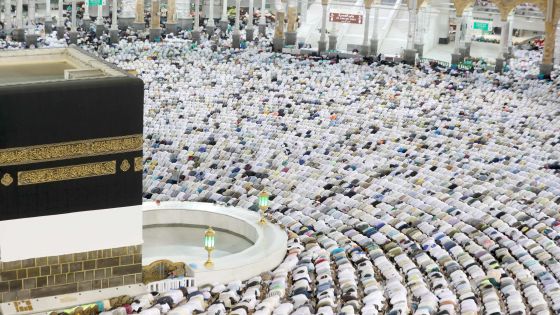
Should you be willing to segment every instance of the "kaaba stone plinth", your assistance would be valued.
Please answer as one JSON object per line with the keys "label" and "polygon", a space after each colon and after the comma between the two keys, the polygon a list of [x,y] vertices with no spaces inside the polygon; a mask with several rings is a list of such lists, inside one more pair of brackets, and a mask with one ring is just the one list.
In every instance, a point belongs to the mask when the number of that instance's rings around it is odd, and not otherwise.
{"label": "kaaba stone plinth", "polygon": [[[75,47],[66,48],[0,51],[0,304],[0,313],[8,314],[20,312],[7,302],[26,300],[37,308],[40,298],[79,293],[85,300],[91,291],[141,283],[142,211],[143,81],[132,76]],[[64,280],[53,282],[57,270],[62,270]],[[43,274],[43,267],[54,272]]]}

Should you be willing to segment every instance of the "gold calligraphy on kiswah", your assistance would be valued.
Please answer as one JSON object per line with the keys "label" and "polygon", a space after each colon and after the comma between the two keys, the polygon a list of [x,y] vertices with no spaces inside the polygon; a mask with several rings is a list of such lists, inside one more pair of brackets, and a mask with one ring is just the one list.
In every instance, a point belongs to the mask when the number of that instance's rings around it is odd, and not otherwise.
{"label": "gold calligraphy on kiswah", "polygon": [[0,166],[17,165],[28,164],[94,156],[120,153],[138,151],[142,150],[143,140],[142,135],[130,135],[126,136],[85,140],[34,146],[3,149],[0,150]]}
{"label": "gold calligraphy on kiswah", "polygon": [[104,162],[100,162],[77,165],[49,168],[18,172],[18,186],[40,184],[60,181],[71,180],[116,174],[116,161],[106,161]]}

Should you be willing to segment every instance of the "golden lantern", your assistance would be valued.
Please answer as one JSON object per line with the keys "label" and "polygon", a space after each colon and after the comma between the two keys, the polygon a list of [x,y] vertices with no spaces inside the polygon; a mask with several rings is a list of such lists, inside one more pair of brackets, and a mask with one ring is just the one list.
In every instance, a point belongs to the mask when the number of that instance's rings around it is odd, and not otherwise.
{"label": "golden lantern", "polygon": [[262,191],[258,196],[259,207],[261,216],[259,223],[263,225],[266,224],[265,213],[269,206],[269,195],[266,191]]}
{"label": "golden lantern", "polygon": [[205,232],[204,237],[204,247],[207,252],[208,252],[208,256],[207,260],[204,264],[204,265],[207,269],[212,268],[214,264],[212,260],[211,255],[212,252],[215,248],[215,231],[211,228],[213,227],[209,227]]}

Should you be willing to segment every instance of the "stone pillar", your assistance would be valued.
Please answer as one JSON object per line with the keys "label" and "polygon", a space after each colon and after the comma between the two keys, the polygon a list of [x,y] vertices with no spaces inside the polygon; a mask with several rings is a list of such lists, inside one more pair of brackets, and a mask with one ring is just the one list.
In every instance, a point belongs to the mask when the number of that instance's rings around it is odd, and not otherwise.
{"label": "stone pillar", "polygon": [[373,25],[372,36],[370,40],[370,54],[374,56],[378,56],[378,35],[379,15],[379,8],[375,7],[373,7],[374,16]]}
{"label": "stone pillar", "polygon": [[445,45],[449,44],[449,32],[450,28],[449,21],[449,15],[448,11],[441,11],[441,10],[437,13],[437,17],[436,17],[438,25],[437,29],[438,33],[438,44],[445,44]]}
{"label": "stone pillar", "polygon": [[27,19],[28,17],[28,22],[29,28],[34,28],[35,22],[36,24],[35,18],[36,20],[36,1],[34,0],[28,0],[28,14]]}
{"label": "stone pillar", "polygon": [[146,26],[145,22],[144,13],[144,0],[136,0],[135,11],[135,20],[133,24],[133,28],[137,31],[144,31]]}
{"label": "stone pillar", "polygon": [[121,15],[119,16],[118,23],[119,27],[125,30],[130,26],[132,26],[135,19],[135,7],[136,3],[135,0],[122,0],[122,2]]}
{"label": "stone pillar", "polygon": [[512,10],[512,11],[508,17],[509,26],[508,29],[508,55],[511,57],[513,53],[513,34],[514,26],[515,10]]}
{"label": "stone pillar", "polygon": [[273,51],[277,52],[281,52],[283,48],[284,44],[284,24],[285,12],[281,11],[277,11],[276,14],[276,23],[273,40]]}
{"label": "stone pillar", "polygon": [[176,5],[176,1],[174,0],[167,0],[167,19],[165,27],[166,29],[166,33],[176,33],[177,31],[177,19],[176,21],[177,16]]}
{"label": "stone pillar", "polygon": [[176,0],[177,8],[176,6],[177,14],[177,20],[180,27],[185,30],[192,30],[193,28],[193,20],[191,14],[191,4],[190,0]]}
{"label": "stone pillar", "polygon": [[265,13],[266,11],[266,0],[261,0],[261,15],[259,21],[259,32],[261,36],[266,36],[266,26],[267,26]]}
{"label": "stone pillar", "polygon": [[63,4],[63,0],[58,0],[58,6],[57,25],[57,36],[59,39],[62,38],[65,32],[65,29],[63,17],[63,13],[64,9]]}
{"label": "stone pillar", "polygon": [[235,48],[240,48],[241,35],[240,30],[240,0],[236,0],[236,7],[235,14],[236,12],[235,20],[234,29],[232,37],[232,47]]}
{"label": "stone pillar", "polygon": [[287,12],[288,18],[287,29],[285,33],[285,45],[296,45],[297,39],[297,0],[288,0],[288,8]]}
{"label": "stone pillar", "polygon": [[160,9],[160,4],[159,0],[152,0],[151,3],[151,26],[149,32],[149,37],[151,42],[155,42],[160,40],[161,38],[161,33],[160,20],[161,16]]}
{"label": "stone pillar", "polygon": [[16,3],[16,29],[15,29],[13,38],[15,41],[22,42],[25,40],[25,33],[23,19],[23,1],[21,0],[17,0]]}
{"label": "stone pillar", "polygon": [[462,57],[465,58],[470,57],[470,52],[472,40],[471,39],[472,35],[470,31],[469,30],[469,25],[472,25],[472,10],[468,10],[462,21],[463,33],[462,32],[464,41],[462,46],[460,50]]}
{"label": "stone pillar", "polygon": [[551,71],[553,70],[553,61],[555,45],[556,33],[556,25],[554,25],[552,21],[545,21],[545,35],[543,55],[542,62],[540,66],[540,73],[546,78],[550,78]]}
{"label": "stone pillar", "polygon": [[86,31],[89,31],[91,20],[89,13],[89,0],[84,0],[84,13],[82,21],[83,21],[83,26]]}
{"label": "stone pillar", "polygon": [[35,9],[36,4],[35,0],[28,0],[28,5],[27,28],[27,32],[25,35],[25,42],[27,47],[31,47],[32,46],[36,47],[37,45],[37,38],[38,36],[35,31],[35,13],[36,7]]}
{"label": "stone pillar", "polygon": [[112,17],[111,21],[110,38],[110,42],[113,43],[118,43],[119,39],[118,24],[118,0],[112,0]]}
{"label": "stone pillar", "polygon": [[52,25],[51,6],[51,0],[46,0],[45,3],[45,25],[44,23],[45,28],[45,32],[46,34],[50,34],[52,31]]}
{"label": "stone pillar", "polygon": [[409,19],[407,39],[407,43],[406,48],[403,53],[403,58],[406,63],[410,65],[414,65],[416,57],[416,51],[414,47],[415,40],[415,36],[417,21],[417,0],[410,0],[409,5]]}
{"label": "stone pillar", "polygon": [[254,28],[253,24],[254,14],[254,0],[249,0],[248,22],[247,24],[246,33],[246,40],[249,41],[253,41],[254,39]]}
{"label": "stone pillar", "polygon": [[228,1],[226,0],[222,0],[222,12],[220,22],[220,28],[223,34],[224,33],[225,34],[227,30],[229,23],[229,21],[227,13],[227,9]]}
{"label": "stone pillar", "polygon": [[329,33],[329,39],[328,50],[331,51],[335,51],[337,48],[337,35],[336,26],[335,28],[336,23],[331,23],[331,30]]}
{"label": "stone pillar", "polygon": [[192,40],[197,43],[200,43],[200,0],[195,0],[195,12],[193,28],[192,35]]}
{"label": "stone pillar", "polygon": [[370,52],[369,43],[369,37],[370,19],[371,9],[373,2],[373,0],[365,0],[364,5],[365,6],[364,31],[363,39],[361,47],[360,52],[363,56],[368,56]]}
{"label": "stone pillar", "polygon": [[425,10],[421,9],[417,11],[417,17],[414,40],[414,49],[418,54],[419,58],[422,58],[423,54],[424,38],[425,29],[424,31],[425,14]]}
{"label": "stone pillar", "polygon": [[100,38],[103,34],[104,30],[103,11],[103,7],[102,3],[97,6],[97,15],[95,23],[96,35],[97,38]]}
{"label": "stone pillar", "polygon": [[327,10],[328,0],[321,0],[322,8],[321,32],[320,41],[319,39],[318,46],[318,53],[320,54],[324,52],[326,50],[327,46],[326,28],[327,20]]}
{"label": "stone pillar", "polygon": [[11,0],[4,0],[4,27],[6,31],[8,31],[12,29],[12,21],[13,19],[11,11]]}
{"label": "stone pillar", "polygon": [[71,31],[69,32],[70,42],[72,44],[77,44],[77,39],[78,35],[77,30],[77,2],[76,0],[72,0],[71,17]]}
{"label": "stone pillar", "polygon": [[462,60],[462,56],[460,53],[461,45],[460,45],[462,34],[462,16],[457,16],[457,27],[455,36],[454,51],[452,54],[451,63],[453,65],[458,65]]}
{"label": "stone pillar", "polygon": [[208,20],[206,28],[206,31],[209,37],[213,34],[215,29],[214,12],[214,0],[209,0],[209,6],[208,11],[209,9],[208,16]]}
{"label": "stone pillar", "polygon": [[501,32],[500,43],[501,48],[500,53],[500,57],[502,57],[502,55],[504,59],[508,59],[508,52],[509,54],[508,47],[508,42],[509,26],[509,22],[506,18],[505,22],[503,19],[502,22]]}

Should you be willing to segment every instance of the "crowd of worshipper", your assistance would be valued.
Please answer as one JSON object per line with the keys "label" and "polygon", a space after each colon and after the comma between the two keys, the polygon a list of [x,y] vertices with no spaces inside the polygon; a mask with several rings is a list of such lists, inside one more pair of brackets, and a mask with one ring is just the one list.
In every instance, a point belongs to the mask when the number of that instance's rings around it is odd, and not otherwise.
{"label": "crowd of worshipper", "polygon": [[[204,38],[198,46],[178,36],[156,43],[125,38],[115,45],[92,41],[81,42],[83,48],[126,70],[133,71],[145,82],[143,197],[145,201],[204,201],[256,210],[260,191],[271,193],[268,218],[286,229],[289,235],[288,253],[280,266],[251,280],[149,294],[103,309],[108,314],[314,314],[490,314],[560,314],[560,149],[560,92],[556,81],[540,80],[535,76],[542,51],[517,49],[508,72],[465,71],[424,64],[415,67],[354,59],[317,59],[270,52],[266,38],[248,44],[246,49],[228,49],[228,39]],[[52,36],[45,39],[46,45],[65,45]]]}

